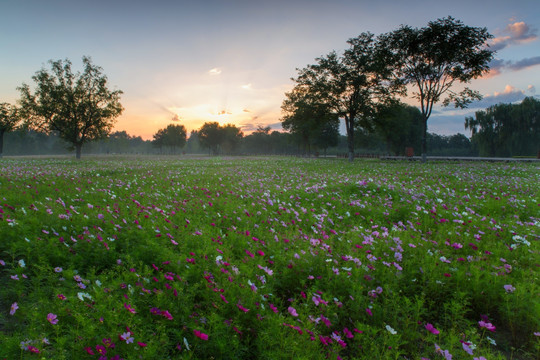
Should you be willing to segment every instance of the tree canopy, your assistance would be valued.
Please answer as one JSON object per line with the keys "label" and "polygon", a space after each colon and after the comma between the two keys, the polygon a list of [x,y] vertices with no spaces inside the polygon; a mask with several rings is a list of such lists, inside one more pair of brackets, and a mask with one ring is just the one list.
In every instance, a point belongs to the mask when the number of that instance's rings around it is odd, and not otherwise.
{"label": "tree canopy", "polygon": [[72,70],[72,63],[68,60],[50,61],[51,70],[41,69],[31,78],[36,84],[34,93],[27,84],[23,84],[19,89],[21,93],[20,105],[27,124],[32,128],[49,133],[56,132],[76,150],[76,158],[80,159],[82,146],[88,142],[106,137],[111,131],[116,118],[122,113],[123,109],[120,103],[121,90],[109,90],[108,85],[108,80],[101,67],[94,65],[89,57],[82,57],[84,71],[75,73]]}
{"label": "tree canopy", "polygon": [[18,115],[18,109],[14,106],[8,103],[0,103],[0,158],[2,158],[3,152],[3,145],[4,133],[11,131],[15,128],[20,119]]}
{"label": "tree canopy", "polygon": [[[316,59],[316,63],[299,70],[299,76],[293,80],[296,84],[293,90],[308,98],[310,102],[304,102],[309,106],[322,106],[337,118],[344,119],[347,134],[350,162],[354,157],[354,133],[357,128],[368,128],[377,104],[385,103],[400,91],[400,85],[389,81],[392,74],[392,64],[384,59],[377,40],[372,33],[362,33],[358,37],[347,40],[349,47],[341,56],[334,52]],[[284,103],[285,110],[288,104]]]}
{"label": "tree canopy", "polygon": [[[433,106],[441,101],[446,106],[452,103],[457,107],[462,108],[467,106],[471,101],[482,98],[479,93],[468,88],[464,89],[458,93],[451,90],[455,83],[469,83],[471,79],[477,78],[489,71],[489,64],[493,57],[494,52],[489,50],[486,41],[492,37],[485,28],[465,26],[462,22],[451,17],[429,22],[427,26],[422,28],[414,28],[404,25],[392,32],[380,36],[387,60],[394,63],[394,70],[397,82],[406,85],[411,84],[416,90],[413,95],[419,102],[423,120],[422,151],[423,162],[426,158],[427,122],[433,110]],[[447,94],[446,98],[442,99],[443,94]]]}
{"label": "tree canopy", "polygon": [[184,125],[174,124],[169,124],[166,128],[158,130],[153,136],[153,145],[160,148],[164,146],[169,147],[172,153],[174,153],[177,147],[182,148],[185,146],[187,138],[187,131]]}
{"label": "tree canopy", "polygon": [[202,146],[210,149],[215,156],[221,152],[232,153],[237,149],[243,137],[243,132],[233,124],[227,124],[222,126],[217,122],[205,122],[197,133],[199,141]]}

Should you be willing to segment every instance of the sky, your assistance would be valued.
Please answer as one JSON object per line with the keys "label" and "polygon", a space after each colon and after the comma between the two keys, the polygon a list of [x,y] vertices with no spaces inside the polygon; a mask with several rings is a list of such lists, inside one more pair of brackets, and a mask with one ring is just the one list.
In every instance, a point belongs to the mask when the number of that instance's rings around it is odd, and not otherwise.
{"label": "sky", "polygon": [[[205,122],[233,123],[247,133],[260,126],[269,126],[273,129],[280,130],[281,105],[287,91],[292,89],[297,70],[315,62],[315,58],[335,50],[339,52],[347,49],[346,41],[364,32],[370,32],[376,35],[397,29],[402,24],[418,27],[426,26],[429,21],[451,16],[470,26],[485,27],[494,37],[490,42],[491,50],[497,50],[490,74],[468,84],[485,97],[465,110],[437,107],[428,122],[428,131],[444,135],[459,133],[471,136],[464,128],[464,118],[494,104],[520,101],[527,96],[538,96],[540,92],[540,0],[455,0],[451,1],[423,0],[265,0],[91,0],[0,0],[0,102],[15,103],[20,95],[17,87],[24,83],[33,86],[32,76],[40,69],[49,67],[48,60],[70,59],[75,70],[82,70],[82,56],[90,56],[94,64],[102,67],[112,89],[123,90],[121,101],[124,111],[115,124],[115,130],[148,139],[160,129],[170,124],[184,124],[189,131],[198,129]],[[407,99],[410,104],[417,105],[413,99]]]}

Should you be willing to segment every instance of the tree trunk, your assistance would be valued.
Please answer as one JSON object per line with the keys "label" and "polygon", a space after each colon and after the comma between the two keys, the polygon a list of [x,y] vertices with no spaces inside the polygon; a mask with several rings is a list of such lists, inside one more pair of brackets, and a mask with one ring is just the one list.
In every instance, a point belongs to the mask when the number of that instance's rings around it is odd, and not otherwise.
{"label": "tree trunk", "polygon": [[4,132],[5,132],[4,130],[0,130],[0,159],[2,158],[3,154],[3,142]]}
{"label": "tree trunk", "polygon": [[423,121],[422,143],[422,163],[426,163],[427,159],[427,118],[424,118]]}
{"label": "tree trunk", "polygon": [[76,149],[76,159],[79,160],[80,160],[81,156],[82,148],[82,144],[79,143],[75,145]]}
{"label": "tree trunk", "polygon": [[349,162],[353,162],[354,158],[354,125],[353,120],[355,115],[351,114],[349,119],[345,118],[345,122],[347,135],[348,153],[348,158]]}

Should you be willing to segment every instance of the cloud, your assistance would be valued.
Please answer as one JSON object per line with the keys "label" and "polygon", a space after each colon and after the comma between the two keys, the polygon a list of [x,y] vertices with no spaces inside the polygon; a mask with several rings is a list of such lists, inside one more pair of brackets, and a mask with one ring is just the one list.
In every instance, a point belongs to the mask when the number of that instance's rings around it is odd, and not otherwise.
{"label": "cloud", "polygon": [[250,90],[252,86],[252,84],[250,83],[248,84],[242,85],[241,88],[246,90]]}
{"label": "cloud", "polygon": [[171,121],[176,122],[180,121],[180,116],[179,118],[178,114],[174,114],[173,119],[172,117]]}
{"label": "cloud", "polygon": [[490,42],[490,49],[496,51],[501,50],[511,45],[515,45],[529,42],[537,40],[538,36],[536,33],[537,31],[536,29],[532,29],[524,22],[513,22],[515,23],[508,24],[505,29],[501,32],[501,36],[493,38]]}
{"label": "cloud", "polygon": [[516,71],[531,67],[533,66],[540,65],[540,56],[535,56],[537,57],[526,58],[516,61],[507,61],[500,59],[495,59],[491,61],[489,65],[490,67],[490,73],[484,78],[487,78],[495,76],[506,70]]}
{"label": "cloud", "polygon": [[529,86],[527,88],[530,93],[534,94],[536,93],[536,89],[535,86],[531,85],[527,85]]}
{"label": "cloud", "polygon": [[209,74],[212,75],[217,75],[221,74],[222,70],[218,68],[214,68],[210,70],[209,69]]}
{"label": "cloud", "polygon": [[511,62],[506,66],[509,68],[513,70],[519,70],[540,64],[540,56],[535,56],[537,57],[527,58],[523,59],[516,62]]}
{"label": "cloud", "polygon": [[483,99],[479,101],[473,102],[470,107],[473,108],[487,108],[493,105],[501,103],[512,103],[523,100],[526,96],[524,91],[516,88],[510,85],[506,85],[505,89],[501,92],[497,92],[497,91],[492,94],[485,95]]}

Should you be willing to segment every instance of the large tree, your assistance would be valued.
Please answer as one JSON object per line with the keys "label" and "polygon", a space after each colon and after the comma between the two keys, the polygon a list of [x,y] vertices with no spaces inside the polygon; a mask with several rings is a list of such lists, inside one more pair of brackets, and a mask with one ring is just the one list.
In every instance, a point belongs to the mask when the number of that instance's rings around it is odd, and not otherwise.
{"label": "large tree", "polygon": [[310,93],[310,87],[300,84],[284,95],[287,97],[283,102],[282,107],[283,116],[281,120],[283,129],[291,133],[291,135],[299,140],[304,148],[304,152],[311,153],[311,146],[316,144],[317,140],[321,140],[320,136],[323,131],[333,127],[339,127],[339,120],[337,116],[330,108],[325,101],[319,99],[318,94]]}
{"label": "large tree", "polygon": [[158,130],[153,136],[153,145],[160,148],[160,149],[164,146],[168,146],[173,154],[175,152],[177,147],[182,148],[185,146],[187,137],[187,131],[184,125],[169,124],[166,128]]}
{"label": "large tree", "polygon": [[16,126],[19,120],[18,109],[14,106],[8,103],[0,103],[0,159],[3,155],[3,141],[5,133],[13,130]]}
{"label": "large tree", "polygon": [[[485,28],[465,26],[462,22],[451,17],[431,21],[424,28],[415,28],[405,25],[394,31],[379,37],[387,56],[388,61],[396,63],[396,77],[403,84],[410,85],[416,90],[413,95],[419,102],[423,120],[422,151],[422,162],[426,161],[427,122],[433,110],[433,106],[441,101],[446,106],[452,103],[457,107],[464,108],[472,101],[481,98],[479,93],[466,87],[458,93],[451,90],[456,83],[468,83],[473,79],[477,78],[489,71],[489,64],[493,57],[494,52],[488,49],[486,41],[492,37]],[[444,94],[449,95],[442,100]]]}
{"label": "large tree", "polygon": [[200,144],[204,147],[209,148],[212,152],[213,155],[217,155],[219,153],[219,149],[222,139],[222,134],[220,130],[221,128],[218,122],[205,122],[197,132]]}
{"label": "large tree", "polygon": [[380,49],[378,40],[372,33],[362,33],[357,37],[348,40],[349,47],[341,56],[334,52],[316,59],[317,63],[300,70],[298,77],[294,79],[296,86],[305,87],[310,97],[314,97],[317,103],[326,105],[334,115],[345,121],[348,144],[349,160],[352,161],[354,157],[354,131],[359,128],[368,127],[377,106],[391,98],[400,90],[400,84],[387,81],[391,78],[392,64],[385,59]]}
{"label": "large tree", "polygon": [[57,132],[61,138],[70,144],[76,151],[76,158],[80,159],[82,147],[86,142],[104,138],[110,133],[117,117],[122,113],[123,109],[119,101],[122,91],[108,89],[108,80],[101,67],[94,65],[89,57],[82,57],[84,71],[75,73],[72,70],[72,63],[68,60],[50,61],[51,70],[41,69],[32,77],[36,85],[33,93],[27,84],[23,84],[19,89],[21,93],[20,105],[26,121],[30,128],[46,132]]}

